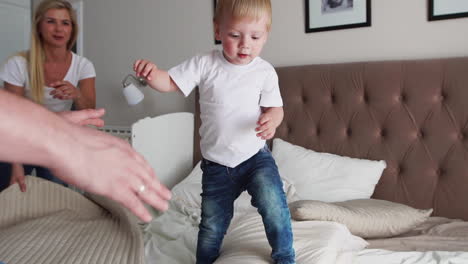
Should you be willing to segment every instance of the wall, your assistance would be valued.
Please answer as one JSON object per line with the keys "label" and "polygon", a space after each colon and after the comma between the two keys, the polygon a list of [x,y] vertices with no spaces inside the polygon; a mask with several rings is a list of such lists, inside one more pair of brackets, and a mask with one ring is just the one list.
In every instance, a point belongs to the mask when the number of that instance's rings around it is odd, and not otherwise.
{"label": "wall", "polygon": [[[193,111],[194,107],[193,95],[186,99],[180,94],[160,94],[145,87],[146,98],[142,104],[132,107],[127,106],[121,94],[121,81],[127,74],[132,72],[132,64],[135,59],[147,58],[157,63],[160,68],[166,69],[199,52],[207,51],[215,47],[213,43],[211,19],[212,13],[212,0],[84,0],[84,55],[93,61],[97,71],[97,86],[98,106],[107,108],[106,123],[113,125],[128,125],[145,116],[150,116],[179,111]],[[262,56],[276,66],[373,60],[425,58],[460,56],[468,56],[468,18],[446,20],[433,22],[427,22],[427,0],[372,0],[372,26],[370,27],[304,34],[304,0],[273,0],[273,27],[270,38]]]}

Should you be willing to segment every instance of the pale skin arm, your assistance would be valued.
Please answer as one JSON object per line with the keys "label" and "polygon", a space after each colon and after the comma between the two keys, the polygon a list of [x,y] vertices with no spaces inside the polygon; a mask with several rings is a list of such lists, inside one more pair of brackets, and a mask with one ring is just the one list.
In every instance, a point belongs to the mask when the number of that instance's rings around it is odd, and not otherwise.
{"label": "pale skin arm", "polygon": [[57,81],[48,85],[55,88],[50,94],[56,98],[63,100],[73,100],[76,108],[78,110],[93,108],[95,108],[96,104],[95,81],[95,77],[84,79],[79,81],[78,85],[79,89],[69,82],[64,80],[62,81]]}
{"label": "pale skin arm", "polygon": [[133,65],[133,69],[135,72],[137,77],[141,77],[145,78],[149,86],[154,89],[160,92],[175,92],[180,90],[176,83],[172,79],[169,75],[167,71],[161,70],[152,62],[147,60],[136,60]]}
{"label": "pale skin arm", "polygon": [[[144,206],[143,201],[159,210],[165,210],[169,207],[167,201],[171,196],[170,191],[158,181],[154,172],[148,163],[126,142],[118,138],[93,129],[74,124],[36,104],[0,90],[0,121],[0,146],[0,160],[8,162],[28,163],[50,168],[55,176],[86,191],[109,197],[125,206],[144,221],[151,221],[151,216]],[[139,194],[138,189],[143,183],[147,189]]]}
{"label": "pale skin arm", "polygon": [[[12,163],[11,166],[11,175],[9,184],[12,185],[16,183],[18,183],[19,187],[22,192],[25,192],[26,190],[25,178],[23,165],[20,163]],[[4,86],[6,90],[16,95],[23,97],[25,96],[25,91],[24,87],[18,86],[13,85],[7,82],[4,82]]]}
{"label": "pale skin arm", "polygon": [[[56,90],[51,92],[55,94],[58,90],[60,96],[56,96],[56,98],[63,99],[74,99],[77,109],[95,108],[95,93],[94,82],[95,78],[88,78],[80,81],[81,92],[70,83],[65,81],[63,82],[57,82],[53,84],[57,86]],[[10,185],[18,183],[19,187],[22,192],[26,191],[24,168],[21,163],[12,163],[12,168],[10,181]],[[5,86],[6,90],[20,96],[24,97],[25,93],[24,87],[16,86],[9,83],[5,82]],[[102,126],[104,122],[97,117],[90,120],[80,120],[74,123],[88,124],[98,126]],[[63,116],[66,117],[68,116],[78,118],[85,116],[78,114],[72,114],[72,112],[64,112]],[[61,95],[65,93],[71,93],[68,97]],[[96,113],[90,112],[86,113],[92,116]],[[101,117],[104,113],[103,109],[98,111],[102,111]]]}
{"label": "pale skin arm", "polygon": [[256,127],[257,136],[263,138],[261,139],[267,140],[271,139],[275,135],[276,129],[281,123],[283,119],[284,115],[283,108],[281,107],[262,107],[262,112],[257,123],[257,129]]}

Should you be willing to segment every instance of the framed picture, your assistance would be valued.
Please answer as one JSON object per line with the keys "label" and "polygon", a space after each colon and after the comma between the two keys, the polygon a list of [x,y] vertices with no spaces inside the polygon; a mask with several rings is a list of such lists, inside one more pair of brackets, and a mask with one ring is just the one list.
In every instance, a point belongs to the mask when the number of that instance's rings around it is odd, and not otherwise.
{"label": "framed picture", "polygon": [[464,17],[468,17],[468,1],[464,0],[428,0],[428,20],[431,21],[447,19],[459,18]]}
{"label": "framed picture", "polygon": [[305,7],[306,11],[305,18],[305,29],[306,33],[353,28],[362,27],[367,27],[371,26],[371,0],[305,0]]}
{"label": "framed picture", "polygon": [[[215,13],[217,0],[213,0],[213,14]],[[215,38],[214,41],[216,45],[222,44],[221,43],[221,41],[216,40],[215,36],[213,37]]]}

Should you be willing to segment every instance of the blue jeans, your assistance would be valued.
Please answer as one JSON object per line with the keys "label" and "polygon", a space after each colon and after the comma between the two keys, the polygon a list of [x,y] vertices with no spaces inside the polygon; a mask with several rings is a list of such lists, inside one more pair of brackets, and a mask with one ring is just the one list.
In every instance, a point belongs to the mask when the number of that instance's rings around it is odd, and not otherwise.
{"label": "blue jeans", "polygon": [[[38,166],[30,165],[24,165],[23,164],[25,176],[31,174],[33,169],[37,170],[36,171],[36,176],[62,185],[67,186],[64,182],[56,177],[46,168]],[[11,171],[12,167],[11,163],[0,162],[0,191],[1,191],[9,186],[9,184],[11,176]]]}
{"label": "blue jeans", "polygon": [[203,159],[201,165],[203,171],[202,182],[202,213],[198,236],[197,253],[197,264],[213,263],[218,257],[222,241],[233,216],[233,208],[234,202],[243,191],[247,190],[252,198],[252,205],[257,208],[263,220],[268,241],[272,249],[271,258],[278,264],[288,264],[295,263],[295,254],[292,246],[293,238],[290,214],[282,184],[276,164],[269,150],[267,145],[255,155],[234,168],[228,167]]}

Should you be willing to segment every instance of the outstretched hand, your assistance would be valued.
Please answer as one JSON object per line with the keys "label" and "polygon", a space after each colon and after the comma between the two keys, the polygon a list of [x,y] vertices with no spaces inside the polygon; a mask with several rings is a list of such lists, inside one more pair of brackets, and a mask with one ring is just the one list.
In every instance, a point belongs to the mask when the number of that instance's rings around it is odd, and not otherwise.
{"label": "outstretched hand", "polygon": [[108,197],[122,204],[145,222],[151,221],[151,215],[144,206],[144,202],[159,210],[164,211],[168,209],[168,201],[171,197],[170,191],[162,184],[158,180],[153,170],[143,157],[139,154],[126,142],[118,138],[90,128],[74,126],[66,136],[71,136],[76,143],[74,147],[62,146],[56,152],[57,163],[50,168],[54,175],[69,183],[74,185],[83,190]]}
{"label": "outstretched hand", "polygon": [[68,111],[58,112],[57,114],[69,121],[76,124],[81,125],[91,125],[95,126],[100,127],[104,126],[104,122],[101,118],[103,117],[105,113],[105,109],[101,108],[102,109],[87,109],[75,111]]}

